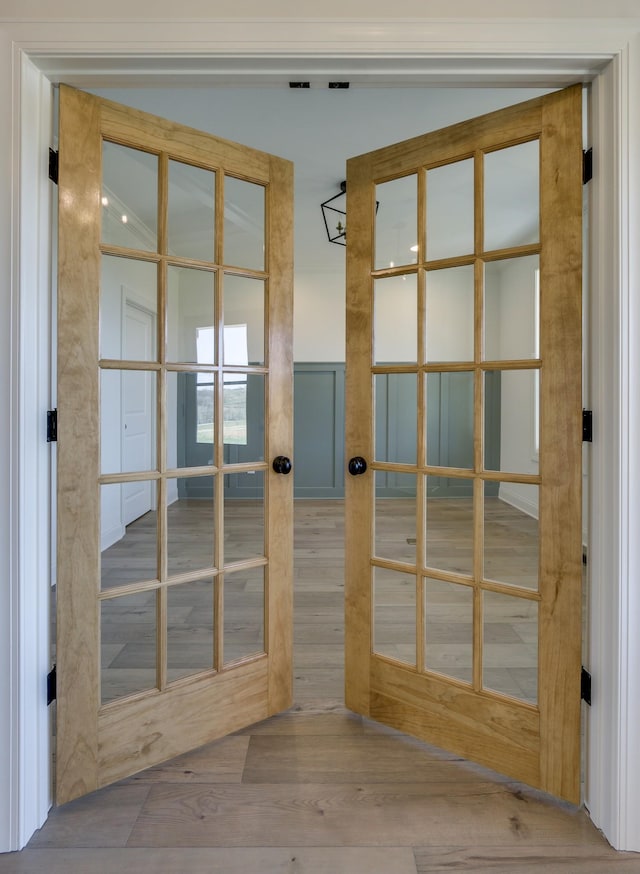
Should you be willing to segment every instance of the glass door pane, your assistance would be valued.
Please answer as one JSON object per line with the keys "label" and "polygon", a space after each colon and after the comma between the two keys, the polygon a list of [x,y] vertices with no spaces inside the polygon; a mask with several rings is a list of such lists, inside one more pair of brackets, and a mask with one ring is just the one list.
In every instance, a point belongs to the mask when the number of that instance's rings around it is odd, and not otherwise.
{"label": "glass door pane", "polygon": [[[222,565],[240,565],[265,555],[264,469],[226,473],[223,466],[251,462],[265,464],[266,312],[265,277],[227,273],[221,282],[216,259],[218,233],[223,229],[225,262],[256,271],[265,270],[265,186],[227,175],[224,181],[224,204],[217,199],[218,171],[172,157],[163,162],[158,155],[103,141],[102,258],[100,317],[102,367],[100,377],[101,423],[102,590],[110,590],[101,612],[105,636],[121,639],[123,654],[112,660],[104,650],[103,699],[105,703],[202,672],[220,670],[225,634],[233,636],[248,609],[256,645],[227,641],[225,662],[264,651],[264,590],[245,599],[230,596],[243,574],[229,577],[225,590],[228,610],[223,628],[216,604],[223,598]],[[126,624],[130,605],[151,599],[159,605],[139,640],[127,640],[113,627]],[[152,592],[131,593],[131,586],[152,585]],[[162,189],[168,193],[159,213],[158,194]],[[147,676],[157,659],[159,673]],[[120,596],[113,590],[124,585],[128,589]],[[133,250],[124,257],[117,252],[123,248]]]}

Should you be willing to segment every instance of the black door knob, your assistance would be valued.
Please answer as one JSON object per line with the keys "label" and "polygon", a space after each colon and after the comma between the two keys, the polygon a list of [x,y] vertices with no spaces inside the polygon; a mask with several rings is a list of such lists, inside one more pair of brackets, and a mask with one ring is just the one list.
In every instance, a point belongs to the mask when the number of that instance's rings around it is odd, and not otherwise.
{"label": "black door knob", "polygon": [[359,456],[354,456],[348,463],[348,469],[350,474],[354,476],[361,475],[365,473],[367,469],[367,462],[363,457]]}
{"label": "black door knob", "polygon": [[292,469],[292,464],[289,458],[285,456],[280,455],[275,458],[272,465],[274,471],[279,474],[289,474]]}

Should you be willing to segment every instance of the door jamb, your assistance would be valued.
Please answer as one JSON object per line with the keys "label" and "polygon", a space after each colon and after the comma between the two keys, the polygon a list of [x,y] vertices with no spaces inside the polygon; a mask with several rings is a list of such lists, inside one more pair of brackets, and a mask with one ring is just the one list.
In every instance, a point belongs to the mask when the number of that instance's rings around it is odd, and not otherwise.
{"label": "door jamb", "polygon": [[[592,338],[591,401],[596,427],[591,454],[592,468],[590,506],[599,508],[599,526],[591,524],[590,577],[603,583],[592,587],[590,665],[594,678],[594,705],[587,719],[588,770],[585,800],[593,819],[616,848],[640,850],[640,751],[634,748],[632,732],[640,719],[640,641],[631,631],[640,626],[640,593],[630,586],[630,571],[640,565],[640,543],[629,535],[640,527],[640,461],[633,452],[631,436],[640,425],[640,295],[640,258],[629,243],[640,235],[640,174],[630,157],[640,152],[640,120],[630,110],[640,102],[640,36],[635,35],[593,83],[595,177],[592,184],[591,324],[599,326]],[[6,797],[0,797],[0,813],[9,825],[6,836],[0,821],[0,850],[21,848],[46,817],[50,801],[48,716],[42,692],[48,664],[48,528],[48,448],[42,440],[42,421],[49,394],[49,365],[44,338],[49,328],[49,214],[52,197],[42,157],[49,144],[51,109],[50,82],[27,55],[14,44],[14,166],[21,184],[13,188],[14,241],[12,348],[13,373],[11,443],[15,463],[9,505],[17,507],[16,532],[11,543],[14,600],[9,592],[10,636],[14,649],[8,682],[0,691],[9,703],[9,725],[0,726],[0,740],[9,760]],[[33,136],[33,117],[38,118],[38,136]],[[39,350],[33,367],[29,365],[35,348]],[[8,769],[0,761],[0,777]],[[607,581],[618,582],[607,591]]]}

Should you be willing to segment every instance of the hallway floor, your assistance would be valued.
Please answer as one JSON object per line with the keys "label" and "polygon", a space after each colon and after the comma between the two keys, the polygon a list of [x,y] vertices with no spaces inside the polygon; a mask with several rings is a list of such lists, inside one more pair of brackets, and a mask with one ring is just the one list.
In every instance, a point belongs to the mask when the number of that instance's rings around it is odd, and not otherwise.
{"label": "hallway floor", "polygon": [[575,872],[581,874],[640,871],[640,855],[614,853],[584,812],[345,710],[343,703],[343,586],[342,513],[337,503],[296,503],[295,705],[290,711],[55,810],[23,853],[0,856],[0,874],[183,874],[420,874],[461,871],[501,874],[537,872]]}

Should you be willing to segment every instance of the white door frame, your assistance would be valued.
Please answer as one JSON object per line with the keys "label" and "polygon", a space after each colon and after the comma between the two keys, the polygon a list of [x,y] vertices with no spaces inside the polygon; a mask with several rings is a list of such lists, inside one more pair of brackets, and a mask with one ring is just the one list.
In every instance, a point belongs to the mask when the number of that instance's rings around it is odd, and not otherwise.
{"label": "white door frame", "polygon": [[591,185],[590,405],[594,412],[594,442],[590,449],[590,602],[589,665],[594,679],[593,706],[586,717],[587,757],[585,799],[592,818],[616,848],[640,850],[640,748],[634,741],[640,721],[640,605],[640,537],[640,464],[632,436],[640,429],[640,255],[634,241],[640,240],[640,114],[640,20],[475,20],[283,20],[55,22],[0,22],[0,408],[8,425],[0,435],[0,851],[21,848],[46,817],[50,802],[48,713],[45,704],[45,678],[49,665],[49,450],[44,437],[44,416],[50,396],[49,340],[51,285],[49,276],[51,188],[45,167],[52,119],[51,80],[104,88],[137,78],[149,84],[227,81],[231,74],[246,78],[310,70],[312,75],[374,82],[381,73],[399,83],[458,84],[561,86],[580,79],[592,80],[594,179]]}

